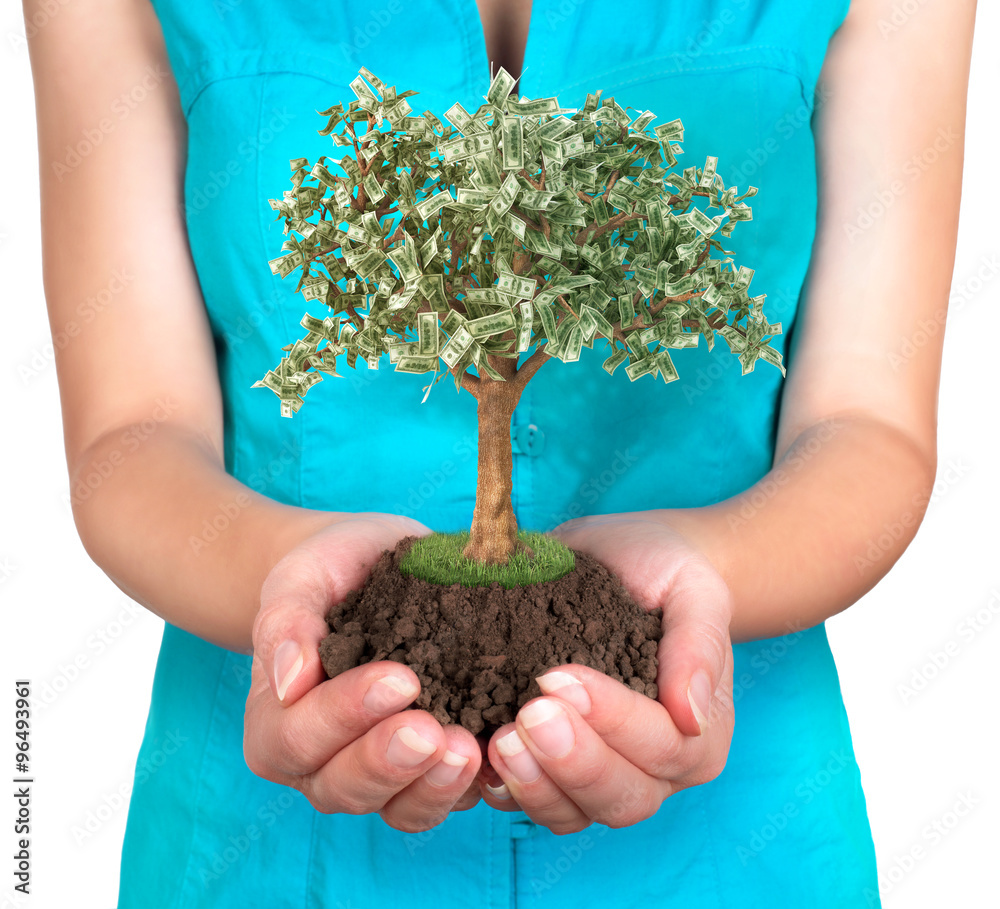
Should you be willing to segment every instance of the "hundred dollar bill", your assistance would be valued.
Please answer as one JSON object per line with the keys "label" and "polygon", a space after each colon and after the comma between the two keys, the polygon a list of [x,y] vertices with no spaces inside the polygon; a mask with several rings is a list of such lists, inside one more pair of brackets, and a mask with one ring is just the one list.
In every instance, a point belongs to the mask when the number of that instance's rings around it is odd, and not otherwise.
{"label": "hundred dollar bill", "polygon": [[417,281],[417,286],[433,311],[442,312],[448,309],[448,301],[444,289],[444,276],[440,274],[424,274]]}
{"label": "hundred dollar bill", "polygon": [[417,213],[425,220],[428,219],[444,205],[448,202],[454,200],[448,191],[441,191],[415,205]]}
{"label": "hundred dollar bill", "polygon": [[508,103],[508,109],[526,117],[532,117],[544,114],[557,114],[564,110],[559,107],[557,98],[547,98],[531,100],[523,98],[517,99],[511,99]]}
{"label": "hundred dollar bill", "polygon": [[638,131],[644,130],[646,126],[648,126],[656,116],[653,112],[647,110],[639,114],[632,123],[629,124],[629,128]]}
{"label": "hundred dollar bill", "polygon": [[479,340],[503,333],[516,327],[516,319],[512,310],[507,310],[469,321],[465,327],[474,339]]}
{"label": "hundred dollar bill", "polygon": [[463,324],[456,332],[448,342],[441,350],[441,357],[449,368],[454,368],[474,342],[472,335]]}
{"label": "hundred dollar bill", "polygon": [[368,173],[364,179],[363,184],[368,200],[372,202],[376,202],[384,197],[385,193],[374,174]]}
{"label": "hundred dollar bill", "polygon": [[463,204],[473,206],[479,206],[488,204],[495,194],[487,190],[464,188],[457,189],[457,201]]}
{"label": "hundred dollar bill", "polygon": [[491,133],[485,133],[462,138],[445,143],[440,146],[446,162],[451,163],[491,151],[493,147],[493,138]]}
{"label": "hundred dollar bill", "polygon": [[704,214],[700,209],[694,208],[684,216],[692,226],[693,226],[701,233],[705,235],[709,235],[715,231],[718,226],[718,223]]}
{"label": "hundred dollar bill", "polygon": [[518,171],[524,167],[524,146],[523,121],[519,116],[503,116],[502,126],[503,132],[503,163],[504,169]]}
{"label": "hundred dollar bill", "polygon": [[511,208],[520,188],[520,185],[513,173],[510,173],[501,186],[499,191],[490,203],[490,208],[494,215],[498,217],[504,215]]}
{"label": "hundred dollar bill", "polygon": [[660,140],[675,141],[679,142],[683,141],[684,129],[681,119],[676,119],[667,123],[654,127],[653,132]]}
{"label": "hundred dollar bill", "polygon": [[391,296],[387,304],[388,311],[396,311],[404,309],[415,298],[418,289],[415,284],[402,292]]}
{"label": "hundred dollar bill", "polygon": [[387,253],[387,257],[396,265],[404,281],[409,282],[418,278],[421,272],[418,263],[415,242],[407,235],[402,246]]}
{"label": "hundred dollar bill", "polygon": [[509,95],[516,81],[513,76],[501,66],[493,79],[488,91],[486,98],[487,103],[500,108]]}
{"label": "hundred dollar bill", "polygon": [[518,335],[518,342],[517,349],[520,354],[527,351],[530,346],[532,332],[533,314],[533,307],[530,301],[524,300],[519,305],[521,324]]}
{"label": "hundred dollar bill", "polygon": [[568,158],[578,155],[583,154],[585,149],[585,141],[582,135],[577,134],[570,137],[560,143],[563,156]]}
{"label": "hundred dollar bill", "polygon": [[417,354],[421,356],[436,356],[438,352],[438,317],[435,312],[419,313],[417,317],[418,340],[417,349]]}
{"label": "hundred dollar bill", "polygon": [[746,289],[749,285],[752,279],[755,270],[744,266],[740,266],[734,282],[734,288],[739,288]]}
{"label": "hundred dollar bill", "polygon": [[424,373],[436,370],[438,360],[437,356],[404,355],[399,357],[395,368],[397,372],[412,373]]}
{"label": "hundred dollar bill", "polygon": [[631,381],[635,381],[636,379],[648,374],[654,372],[657,367],[657,363],[654,356],[649,355],[626,367],[626,373]]}
{"label": "hundred dollar bill", "polygon": [[468,125],[472,119],[468,112],[464,108],[460,102],[456,102],[453,106],[446,111],[444,115],[445,119],[457,130],[461,132],[466,132]]}
{"label": "hundred dollar bill", "polygon": [[713,184],[718,161],[718,157],[710,155],[706,157],[706,161],[701,178],[698,185],[703,188],[709,188]]}
{"label": "hundred dollar bill", "polygon": [[615,369],[628,359],[628,351],[625,349],[617,349],[611,356],[606,359],[602,365],[605,370],[610,374],[614,373]]}
{"label": "hundred dollar bill", "polygon": [[350,84],[363,109],[374,111],[379,104],[379,100],[365,81],[362,75],[359,74]]}
{"label": "hundred dollar bill", "polygon": [[522,277],[506,272],[500,274],[496,288],[502,292],[514,294],[518,297],[530,299],[533,295],[537,285],[535,281],[529,278]]}

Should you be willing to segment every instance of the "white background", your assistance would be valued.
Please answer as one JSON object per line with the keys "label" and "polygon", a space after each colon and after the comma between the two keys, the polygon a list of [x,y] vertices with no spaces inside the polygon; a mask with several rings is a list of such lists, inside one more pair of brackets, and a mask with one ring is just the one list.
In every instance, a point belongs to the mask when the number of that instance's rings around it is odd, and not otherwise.
{"label": "white background", "polygon": [[[1000,246],[995,198],[998,119],[1000,3],[981,0],[971,78],[962,216],[941,387],[938,486],[917,538],[886,578],[855,606],[828,622],[865,787],[886,907],[997,906],[994,884],[1000,820],[1000,786],[997,781],[998,710],[995,693],[1000,654],[1000,540],[993,514],[1000,503],[996,306],[1000,283],[995,269]],[[0,12],[0,78],[4,131],[0,158],[5,190],[0,216],[0,268],[4,321],[0,339],[0,381],[5,429],[0,454],[0,565],[2,717],[13,716],[13,678],[31,677],[35,695],[51,702],[36,711],[33,732],[34,803],[33,860],[35,896],[25,901],[11,891],[12,804],[4,802],[0,907],[114,907],[129,788],[145,719],[162,621],[131,603],[90,560],[81,546],[69,510],[57,384],[41,282],[36,148],[32,89],[20,5],[10,2]],[[12,769],[11,732],[3,731],[4,773]],[[961,817],[952,810],[961,801],[974,806]]]}

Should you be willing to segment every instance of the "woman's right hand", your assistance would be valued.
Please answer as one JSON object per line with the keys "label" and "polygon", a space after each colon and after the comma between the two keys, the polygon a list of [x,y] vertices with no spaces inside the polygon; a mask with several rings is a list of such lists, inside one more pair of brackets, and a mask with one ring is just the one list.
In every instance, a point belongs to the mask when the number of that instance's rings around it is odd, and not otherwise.
{"label": "woman's right hand", "polygon": [[388,825],[406,832],[420,832],[436,826],[453,810],[470,809],[480,798],[475,779],[481,764],[481,748],[471,733],[456,724],[443,727],[426,710],[403,710],[419,694],[419,682],[413,670],[392,660],[365,664],[328,680],[319,658],[319,644],[329,631],[324,617],[330,605],[341,601],[349,590],[359,588],[384,549],[392,549],[401,537],[430,533],[427,527],[407,518],[387,514],[367,513],[348,515],[305,540],[275,565],[262,586],[260,610],[253,627],[252,681],[245,712],[244,755],[250,770],[263,778],[299,789],[321,813],[379,814]]}

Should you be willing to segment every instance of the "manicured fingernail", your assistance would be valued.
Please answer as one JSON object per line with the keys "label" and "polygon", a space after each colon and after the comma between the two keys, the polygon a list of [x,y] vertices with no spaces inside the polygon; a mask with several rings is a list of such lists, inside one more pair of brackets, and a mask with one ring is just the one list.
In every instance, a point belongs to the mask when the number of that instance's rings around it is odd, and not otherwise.
{"label": "manicured fingernail", "polygon": [[511,794],[506,784],[502,784],[496,787],[486,783],[486,789],[496,798],[500,800],[507,800],[511,798]]}
{"label": "manicured fingernail", "polygon": [[575,743],[575,736],[567,715],[562,707],[552,700],[542,699],[531,702],[521,709],[518,715],[527,733],[538,748],[547,755],[554,758],[560,758],[569,753]]}
{"label": "manicured fingernail", "polygon": [[468,757],[447,750],[439,762],[429,769],[425,774],[425,778],[435,786],[446,787],[454,783],[459,777],[469,761]]}
{"label": "manicured fingernail", "polygon": [[300,672],[304,664],[304,658],[302,650],[298,643],[293,640],[286,640],[279,645],[275,652],[273,669],[276,692],[279,700],[283,701],[288,688]]}
{"label": "manicured fingernail", "polygon": [[687,693],[688,700],[697,721],[702,734],[707,730],[711,698],[711,684],[707,673],[700,669],[695,671],[691,678]]}
{"label": "manicured fingernail", "polygon": [[419,691],[418,687],[409,681],[390,674],[372,683],[362,699],[363,706],[368,710],[377,714],[387,714],[397,711],[412,701]]}
{"label": "manicured fingernail", "polygon": [[527,749],[517,730],[513,730],[497,740],[496,746],[505,763],[517,780],[523,783],[532,783],[541,776],[542,770],[535,758]]}
{"label": "manicured fingernail", "polygon": [[544,694],[557,696],[571,703],[581,715],[586,715],[591,709],[592,703],[589,695],[585,687],[578,679],[567,673],[559,671],[551,671],[535,678]]}
{"label": "manicured fingernail", "polygon": [[404,726],[397,729],[390,740],[387,750],[387,759],[398,768],[409,769],[423,762],[429,755],[435,751],[436,746],[422,737],[412,727]]}

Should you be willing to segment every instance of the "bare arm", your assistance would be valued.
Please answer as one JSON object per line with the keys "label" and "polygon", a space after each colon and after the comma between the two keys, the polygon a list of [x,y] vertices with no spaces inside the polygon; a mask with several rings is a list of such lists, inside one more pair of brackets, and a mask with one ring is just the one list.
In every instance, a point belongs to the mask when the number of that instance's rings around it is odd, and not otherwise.
{"label": "bare arm", "polygon": [[[767,476],[743,494],[709,508],[669,513],[670,522],[693,540],[721,571],[734,594],[733,640],[755,639],[815,624],[851,605],[885,575],[913,538],[929,500],[936,469],[936,415],[944,320],[954,264],[963,163],[966,98],[976,0],[925,3],[900,29],[882,35],[878,22],[891,20],[892,0],[854,0],[844,23],[831,40],[820,81],[827,100],[817,112],[820,219],[806,295],[783,396],[774,466]],[[940,328],[914,354],[905,357],[901,346],[929,321]],[[859,217],[859,209],[875,212],[872,225]],[[878,215],[878,194],[893,201]]]}
{"label": "bare arm", "polygon": [[[124,592],[167,620],[222,646],[248,651],[262,584],[271,567],[294,545],[339,516],[285,506],[252,491],[225,473],[223,462],[222,406],[208,321],[188,247],[181,206],[186,132],[159,25],[148,0],[94,0],[66,6],[30,39],[39,138],[44,283],[52,331],[66,333],[68,341],[56,354],[74,518],[87,551]],[[101,120],[114,124],[90,154],[67,165],[66,148],[101,130]],[[113,101],[143,84],[146,96],[121,119],[111,114]],[[200,547],[195,541],[226,510],[237,515],[217,539]],[[79,308],[87,296],[105,300],[103,307]],[[41,5],[25,0],[26,19]]]}

